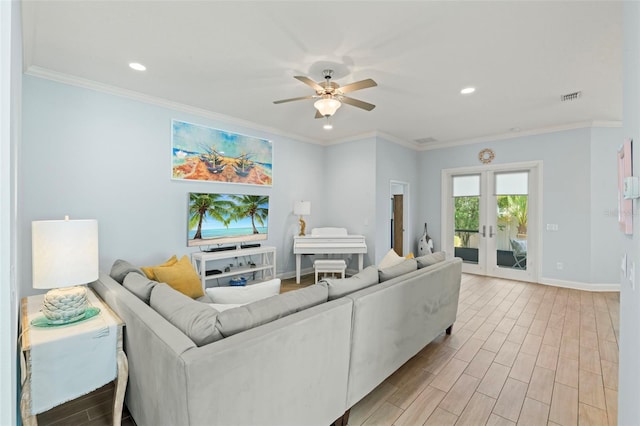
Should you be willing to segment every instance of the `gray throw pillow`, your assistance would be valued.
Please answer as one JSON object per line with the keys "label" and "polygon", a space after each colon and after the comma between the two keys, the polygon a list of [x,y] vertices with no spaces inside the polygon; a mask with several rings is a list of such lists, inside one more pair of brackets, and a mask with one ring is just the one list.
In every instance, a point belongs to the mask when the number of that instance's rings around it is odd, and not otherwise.
{"label": "gray throw pillow", "polygon": [[445,260],[445,252],[440,251],[442,252],[438,252],[421,256],[416,258],[418,265],[418,270],[435,264],[441,262]]}
{"label": "gray throw pillow", "polygon": [[119,259],[114,262],[109,275],[116,281],[122,285],[126,276],[131,272],[135,272],[142,275],[146,277],[143,271],[139,268],[124,260]]}
{"label": "gray throw pillow", "polygon": [[128,290],[139,298],[147,304],[149,304],[151,294],[152,290],[158,282],[148,279],[145,275],[141,275],[134,271],[132,271],[126,275],[123,282],[123,286]]}
{"label": "gray throw pillow", "polygon": [[223,338],[216,328],[216,320],[219,312],[206,304],[198,302],[183,294],[175,290],[165,283],[159,283],[152,288],[150,300],[150,306],[168,321],[190,338],[197,346],[202,346]]}
{"label": "gray throw pillow", "polygon": [[227,337],[241,332],[270,322],[316,305],[326,302],[328,295],[328,290],[325,284],[319,284],[273,296],[263,299],[241,306],[223,311],[218,314],[216,327],[223,337]]}
{"label": "gray throw pillow", "polygon": [[323,281],[327,284],[328,288],[329,300],[333,300],[344,296],[351,293],[378,283],[379,282],[378,269],[374,266],[369,266],[358,273],[348,278],[338,279],[325,278]]}
{"label": "gray throw pillow", "polygon": [[379,270],[379,279],[381,283],[383,282],[408,273],[414,271],[418,269],[416,259],[408,259],[397,265]]}

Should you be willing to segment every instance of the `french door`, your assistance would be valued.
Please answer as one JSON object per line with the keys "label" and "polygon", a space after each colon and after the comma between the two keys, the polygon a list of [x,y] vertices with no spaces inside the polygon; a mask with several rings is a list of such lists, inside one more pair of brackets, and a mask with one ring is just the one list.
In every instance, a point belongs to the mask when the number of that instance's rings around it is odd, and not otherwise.
{"label": "french door", "polygon": [[443,170],[442,231],[443,247],[445,251],[463,259],[463,272],[536,282],[538,277],[539,239],[539,200],[542,166],[540,162],[533,162],[469,168]]}

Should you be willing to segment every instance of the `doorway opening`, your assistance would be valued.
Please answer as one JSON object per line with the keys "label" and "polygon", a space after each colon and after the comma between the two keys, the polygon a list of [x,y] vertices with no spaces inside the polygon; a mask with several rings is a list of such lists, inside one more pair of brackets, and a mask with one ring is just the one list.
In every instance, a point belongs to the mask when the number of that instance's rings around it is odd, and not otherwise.
{"label": "doorway opening", "polygon": [[390,248],[394,250],[399,256],[405,256],[410,252],[408,235],[409,215],[409,184],[406,182],[391,180],[390,185]]}

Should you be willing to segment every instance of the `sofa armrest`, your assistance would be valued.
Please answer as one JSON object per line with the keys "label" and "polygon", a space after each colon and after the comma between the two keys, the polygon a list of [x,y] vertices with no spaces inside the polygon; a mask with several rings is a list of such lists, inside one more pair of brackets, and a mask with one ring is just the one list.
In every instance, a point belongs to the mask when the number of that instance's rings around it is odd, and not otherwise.
{"label": "sofa armrest", "polygon": [[182,354],[187,374],[188,399],[190,418],[189,424],[278,425],[328,425],[343,414],[346,409],[346,395],[350,349],[352,302],[346,298],[319,305],[199,348],[195,348]]}
{"label": "sofa armrest", "polygon": [[125,322],[124,335],[124,348],[129,362],[129,377],[126,395],[126,404],[138,424],[170,425],[183,424],[188,415],[186,407],[186,384],[183,361],[178,355],[195,347],[194,343],[147,305],[105,273],[101,273],[99,279],[90,285],[100,296],[120,317]]}
{"label": "sofa armrest", "polygon": [[457,311],[461,278],[461,260],[456,258],[404,275],[346,296],[354,301],[354,309],[352,329],[352,348],[349,372],[349,386],[347,404],[350,408],[371,391],[442,332],[455,322]]}

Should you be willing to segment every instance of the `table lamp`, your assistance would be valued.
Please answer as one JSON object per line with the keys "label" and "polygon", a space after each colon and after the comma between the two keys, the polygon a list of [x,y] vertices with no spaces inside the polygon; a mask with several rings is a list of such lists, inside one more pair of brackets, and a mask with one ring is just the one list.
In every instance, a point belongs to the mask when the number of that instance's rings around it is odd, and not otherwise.
{"label": "table lamp", "polygon": [[294,214],[299,216],[300,230],[299,236],[305,236],[305,232],[306,224],[303,219],[303,216],[310,215],[311,208],[310,201],[296,201],[294,204]]}
{"label": "table lamp", "polygon": [[64,220],[32,221],[32,250],[33,288],[40,289],[50,289],[45,296],[42,312],[51,324],[64,324],[75,321],[84,317],[87,306],[87,292],[85,284],[95,281],[99,276],[98,253],[98,227],[97,220],[70,220],[66,215]]}

